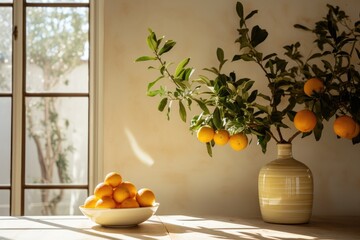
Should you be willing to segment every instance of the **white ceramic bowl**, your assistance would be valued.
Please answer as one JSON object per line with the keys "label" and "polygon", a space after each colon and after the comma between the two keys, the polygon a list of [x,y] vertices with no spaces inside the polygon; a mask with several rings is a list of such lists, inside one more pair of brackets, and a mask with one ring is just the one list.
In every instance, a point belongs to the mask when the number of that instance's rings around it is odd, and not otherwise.
{"label": "white ceramic bowl", "polygon": [[129,208],[111,209],[87,208],[80,206],[79,208],[82,213],[94,222],[100,225],[108,227],[124,227],[133,226],[141,223],[147,220],[154,215],[160,205],[157,202],[154,206],[150,207]]}

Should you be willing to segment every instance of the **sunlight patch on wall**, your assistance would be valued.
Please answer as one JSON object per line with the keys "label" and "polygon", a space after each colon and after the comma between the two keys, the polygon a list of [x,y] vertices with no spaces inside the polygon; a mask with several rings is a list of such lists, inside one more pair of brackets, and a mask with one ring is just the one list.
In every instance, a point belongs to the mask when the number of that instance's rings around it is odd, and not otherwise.
{"label": "sunlight patch on wall", "polygon": [[144,164],[148,166],[152,166],[154,163],[154,162],[153,158],[140,147],[134,136],[131,131],[127,128],[125,128],[125,132],[129,141],[131,147],[136,157]]}

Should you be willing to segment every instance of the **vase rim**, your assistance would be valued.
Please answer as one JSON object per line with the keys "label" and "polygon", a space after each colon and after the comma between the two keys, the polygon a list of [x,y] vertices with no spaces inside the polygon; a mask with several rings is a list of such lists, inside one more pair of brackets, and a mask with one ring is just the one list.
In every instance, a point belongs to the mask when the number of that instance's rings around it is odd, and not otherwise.
{"label": "vase rim", "polygon": [[277,143],[277,145],[292,145],[292,143]]}

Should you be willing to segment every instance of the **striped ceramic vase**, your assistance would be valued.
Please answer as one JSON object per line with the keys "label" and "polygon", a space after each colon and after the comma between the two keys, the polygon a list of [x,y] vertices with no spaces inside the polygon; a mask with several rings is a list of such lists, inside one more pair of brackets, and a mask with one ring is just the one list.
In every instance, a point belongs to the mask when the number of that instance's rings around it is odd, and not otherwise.
{"label": "striped ceramic vase", "polygon": [[299,224],[309,222],[311,216],[313,199],[313,178],[310,169],[304,164],[296,160],[292,156],[292,144],[278,144],[278,158],[264,166],[260,171],[258,181],[259,200],[262,217],[265,222],[284,224]]}

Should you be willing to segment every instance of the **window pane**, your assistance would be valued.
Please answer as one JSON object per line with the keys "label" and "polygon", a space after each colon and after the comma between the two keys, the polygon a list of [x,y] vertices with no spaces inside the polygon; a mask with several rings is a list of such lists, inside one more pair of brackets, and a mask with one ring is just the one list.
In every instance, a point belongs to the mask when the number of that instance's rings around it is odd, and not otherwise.
{"label": "window pane", "polygon": [[0,167],[0,184],[10,184],[10,166],[11,146],[11,99],[7,97],[0,97]]}
{"label": "window pane", "polygon": [[42,98],[38,97],[26,98],[26,148],[25,152],[26,172],[26,184],[40,183],[51,184],[87,184],[88,172],[88,98],[84,97],[61,98],[51,97]]}
{"label": "window pane", "polygon": [[29,7],[26,12],[26,48],[26,90],[29,92],[88,92],[88,84],[89,76],[88,71],[89,49],[89,38],[88,7],[73,8],[65,7],[60,8],[48,7]]}
{"label": "window pane", "polygon": [[0,216],[9,216],[10,214],[10,191],[8,190],[0,190]]}
{"label": "window pane", "polygon": [[0,92],[5,93],[11,92],[12,84],[11,80],[12,66],[12,7],[0,7]]}
{"label": "window pane", "polygon": [[69,189],[26,189],[25,192],[25,205],[24,214],[27,215],[81,215],[81,212],[79,210],[79,206],[82,205],[87,195],[87,190]]}
{"label": "window pane", "polygon": [[0,3],[12,3],[14,1],[10,0],[0,0]]}

